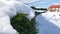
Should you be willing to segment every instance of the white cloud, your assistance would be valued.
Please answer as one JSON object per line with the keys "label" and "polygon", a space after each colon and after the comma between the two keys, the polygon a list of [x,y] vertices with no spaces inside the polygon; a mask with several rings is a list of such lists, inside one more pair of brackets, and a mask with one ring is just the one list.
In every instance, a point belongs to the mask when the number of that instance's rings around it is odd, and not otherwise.
{"label": "white cloud", "polygon": [[39,0],[16,0],[24,3],[30,3],[38,1]]}

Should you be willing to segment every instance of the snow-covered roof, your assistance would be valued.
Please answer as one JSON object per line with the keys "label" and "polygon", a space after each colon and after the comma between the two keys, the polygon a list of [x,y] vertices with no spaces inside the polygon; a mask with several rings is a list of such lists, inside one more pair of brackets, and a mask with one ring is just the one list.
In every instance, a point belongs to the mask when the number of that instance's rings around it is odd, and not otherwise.
{"label": "snow-covered roof", "polygon": [[50,8],[60,8],[60,5],[56,4],[58,5],[52,5],[48,7]]}

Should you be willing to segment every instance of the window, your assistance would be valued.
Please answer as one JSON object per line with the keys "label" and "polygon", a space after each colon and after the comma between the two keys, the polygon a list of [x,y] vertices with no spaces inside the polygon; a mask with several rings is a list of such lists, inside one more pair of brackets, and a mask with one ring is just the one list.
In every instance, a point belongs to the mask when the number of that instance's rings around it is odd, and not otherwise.
{"label": "window", "polygon": [[57,10],[55,8],[51,8],[51,12],[55,12]]}
{"label": "window", "polygon": [[56,11],[59,11],[59,8],[56,8]]}
{"label": "window", "polygon": [[60,9],[59,7],[59,11],[60,13]]}

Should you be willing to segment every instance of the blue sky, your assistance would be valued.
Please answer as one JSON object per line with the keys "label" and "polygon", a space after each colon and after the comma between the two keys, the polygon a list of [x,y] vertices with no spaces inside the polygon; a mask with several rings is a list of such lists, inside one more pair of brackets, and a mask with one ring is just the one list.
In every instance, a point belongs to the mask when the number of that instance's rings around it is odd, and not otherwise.
{"label": "blue sky", "polygon": [[35,2],[28,4],[30,5],[43,8],[49,8],[47,7],[53,4],[60,4],[60,0],[39,0]]}

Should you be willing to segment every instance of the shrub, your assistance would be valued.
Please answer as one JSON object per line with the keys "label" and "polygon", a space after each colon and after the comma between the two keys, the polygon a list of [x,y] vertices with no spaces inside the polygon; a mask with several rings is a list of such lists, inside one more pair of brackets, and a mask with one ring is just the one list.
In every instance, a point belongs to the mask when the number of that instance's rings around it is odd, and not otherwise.
{"label": "shrub", "polygon": [[29,20],[26,16],[28,15],[24,14],[17,14],[16,16],[10,19],[11,20],[11,24],[13,27],[13,28],[17,30],[18,33],[19,31],[19,34],[36,34],[37,32],[37,30],[35,26],[36,25],[35,20],[35,18],[34,18],[31,20]]}

